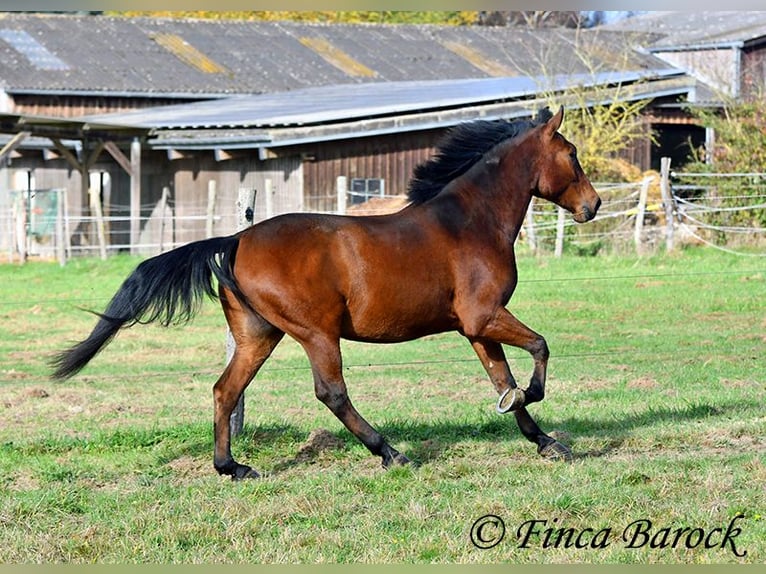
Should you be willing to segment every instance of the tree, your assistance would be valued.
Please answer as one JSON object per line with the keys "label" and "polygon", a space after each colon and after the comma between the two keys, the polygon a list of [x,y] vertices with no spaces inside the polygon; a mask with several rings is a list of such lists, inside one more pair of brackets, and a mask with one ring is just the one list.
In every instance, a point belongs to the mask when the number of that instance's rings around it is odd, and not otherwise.
{"label": "tree", "polygon": [[[528,69],[522,70],[522,74],[538,79],[538,93],[552,108],[564,103],[568,109],[562,132],[577,146],[581,164],[592,180],[611,181],[633,181],[641,177],[640,170],[620,158],[637,141],[653,137],[642,115],[643,110],[650,100],[636,96],[644,81],[606,83],[603,73],[631,69],[632,49],[629,44],[616,42],[614,37],[599,39],[595,31],[584,35],[579,29],[565,34],[556,32],[556,42],[542,40],[537,44],[527,43],[524,60],[535,63]],[[581,70],[579,83],[572,85],[562,93],[556,80],[561,80],[561,68]]]}
{"label": "tree", "polygon": [[554,27],[561,27],[576,28],[582,26],[585,20],[582,12],[574,11],[480,11],[476,22],[480,25],[493,26],[523,26],[531,28]]}

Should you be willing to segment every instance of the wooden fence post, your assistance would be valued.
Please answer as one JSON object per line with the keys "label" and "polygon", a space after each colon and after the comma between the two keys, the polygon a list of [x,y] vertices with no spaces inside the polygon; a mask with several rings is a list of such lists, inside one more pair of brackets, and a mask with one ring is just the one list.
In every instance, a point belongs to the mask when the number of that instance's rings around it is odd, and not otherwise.
{"label": "wooden fence post", "polygon": [[215,206],[217,191],[216,184],[216,180],[212,179],[208,181],[208,199],[206,215],[206,238],[210,238],[214,236],[213,228],[214,224]]}
{"label": "wooden fence post", "polygon": [[532,253],[537,253],[537,245],[533,211],[534,205],[534,196],[530,201],[525,218],[526,236],[528,245]]}
{"label": "wooden fence post", "polygon": [[[242,230],[252,225],[254,217],[256,190],[252,189],[240,188],[236,205],[237,217],[237,229]],[[235,436],[241,433],[244,425],[244,391],[230,417],[230,432],[231,436]],[[231,360],[236,349],[236,344],[229,330],[227,328],[226,350],[227,348],[227,365]]]}
{"label": "wooden fence post", "polygon": [[666,250],[669,252],[673,251],[674,245],[674,237],[673,205],[672,194],[670,186],[670,167],[671,159],[664,156],[661,160],[661,176],[660,187],[665,214],[666,222]]}
{"label": "wooden fence post", "polygon": [[346,213],[347,201],[347,180],[346,176],[338,176],[336,182],[337,206],[337,213],[342,215]]}
{"label": "wooden fence post", "polygon": [[[91,213],[95,219],[95,223],[100,256],[103,261],[107,259],[105,228],[105,224],[100,195],[100,188],[93,186],[89,186],[88,192],[90,200]],[[83,171],[83,178],[87,172]]]}
{"label": "wooden fence post", "polygon": [[67,260],[72,259],[71,228],[69,216],[68,201],[68,193],[65,187],[62,191],[62,199],[64,207],[63,212],[63,224],[64,242],[65,256]]}
{"label": "wooden fence post", "polygon": [[65,266],[66,262],[65,240],[64,233],[64,215],[65,207],[64,203],[65,199],[63,189],[59,189],[54,192],[56,195],[57,208],[55,224],[55,247],[58,261],[61,267]]}
{"label": "wooden fence post", "polygon": [[27,259],[27,211],[28,191],[19,191],[17,202],[14,202],[14,216],[15,240],[21,263],[25,263]]}
{"label": "wooden fence post", "polygon": [[562,207],[558,207],[557,214],[557,223],[556,227],[557,231],[556,235],[554,255],[558,258],[562,257],[563,251],[565,227],[565,211]]}
{"label": "wooden fence post", "polygon": [[643,225],[645,216],[648,193],[649,186],[653,178],[651,176],[643,179],[640,190],[635,223],[634,236],[634,241],[637,255],[642,255],[645,251],[642,241]]}
{"label": "wooden fence post", "polygon": [[273,186],[271,178],[264,178],[264,184],[265,214],[267,219],[271,218],[274,214],[273,199]]}
{"label": "wooden fence post", "polygon": [[159,246],[159,253],[164,253],[164,245],[165,225],[169,195],[169,187],[165,186],[162,190],[162,195],[160,201],[160,207],[159,211],[160,217]]}

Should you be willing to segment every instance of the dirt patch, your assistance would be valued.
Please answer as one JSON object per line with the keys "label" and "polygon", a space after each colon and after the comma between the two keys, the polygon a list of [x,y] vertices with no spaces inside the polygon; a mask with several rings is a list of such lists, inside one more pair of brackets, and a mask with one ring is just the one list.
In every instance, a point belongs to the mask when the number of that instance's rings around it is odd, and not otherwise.
{"label": "dirt patch", "polygon": [[658,387],[659,383],[654,379],[650,377],[639,377],[628,382],[626,387],[633,389],[650,389]]}
{"label": "dirt patch", "polygon": [[182,478],[192,477],[196,478],[210,474],[212,467],[212,461],[208,458],[196,458],[186,455],[184,455],[167,463],[167,466],[173,470],[177,477]]}
{"label": "dirt patch", "polygon": [[317,429],[312,431],[306,441],[299,449],[295,457],[295,462],[307,462],[317,458],[323,452],[335,450],[342,450],[345,446],[345,442],[341,439],[326,429]]}
{"label": "dirt patch", "polygon": [[578,390],[583,391],[596,391],[606,389],[610,389],[615,387],[615,381],[611,379],[586,379],[578,381],[577,386]]}
{"label": "dirt patch", "polygon": [[30,398],[36,398],[40,399],[43,398],[47,398],[51,395],[45,389],[41,388],[32,388],[25,391],[24,395]]}

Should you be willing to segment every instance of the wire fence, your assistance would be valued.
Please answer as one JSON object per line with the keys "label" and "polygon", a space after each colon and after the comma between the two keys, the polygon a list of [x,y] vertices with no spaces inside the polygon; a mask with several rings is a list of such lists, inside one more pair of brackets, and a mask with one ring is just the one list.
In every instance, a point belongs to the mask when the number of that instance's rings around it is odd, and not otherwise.
{"label": "wire fence", "polygon": [[[696,243],[747,256],[762,256],[766,237],[766,173],[693,173],[669,172],[669,161],[662,172],[634,183],[594,183],[603,201],[597,217],[586,225],[577,224],[563,210],[548,202],[532,201],[518,243],[536,254],[550,253],[559,257],[566,254],[591,255],[602,253],[650,255],[664,248],[669,251],[688,243]],[[179,203],[166,192],[158,202],[141,205],[139,216],[131,215],[130,205],[105,204],[96,209],[67,210],[66,192],[62,190],[34,190],[11,193],[12,202],[0,215],[6,231],[2,234],[8,261],[25,260],[30,255],[64,262],[75,255],[100,256],[123,252],[153,255],[198,239],[233,232],[239,216],[234,205],[228,213],[216,212],[215,200]],[[372,215],[397,211],[407,203],[406,196],[385,194],[384,189],[360,198],[359,192],[349,190],[344,177],[339,177],[334,209],[322,212]],[[267,210],[254,220],[273,215]]]}
{"label": "wire fence", "polygon": [[702,244],[734,254],[745,256],[763,256],[766,243],[766,173],[684,173],[667,171],[656,176],[651,176],[636,184],[594,184],[602,199],[602,205],[596,218],[584,226],[576,225],[561,209],[546,203],[533,203],[523,234],[534,252],[553,252],[557,257],[568,251],[580,254],[595,254],[601,252],[625,253],[634,251],[640,255],[654,253],[663,248],[669,251],[687,244]]}

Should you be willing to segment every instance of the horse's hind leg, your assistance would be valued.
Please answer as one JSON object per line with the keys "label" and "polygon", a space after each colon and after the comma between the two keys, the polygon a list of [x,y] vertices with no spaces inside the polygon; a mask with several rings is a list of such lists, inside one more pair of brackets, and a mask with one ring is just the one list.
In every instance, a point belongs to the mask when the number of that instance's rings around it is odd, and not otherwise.
{"label": "horse's hind leg", "polygon": [[227,314],[236,344],[236,349],[229,363],[213,389],[214,401],[214,466],[219,474],[230,475],[234,480],[259,477],[258,473],[250,467],[239,463],[232,457],[231,446],[230,417],[242,393],[254,377],[259,369],[285,334],[264,321],[251,315],[245,326],[234,320]]}
{"label": "horse's hind leg", "polygon": [[309,357],[312,367],[316,397],[328,407],[353,435],[357,437],[368,449],[371,453],[382,458],[382,465],[387,468],[394,464],[407,464],[409,460],[388,444],[381,434],[377,431],[357,412],[348,396],[346,385],[342,376],[342,362],[339,344],[337,340],[313,338],[310,342],[302,341],[303,346]]}

